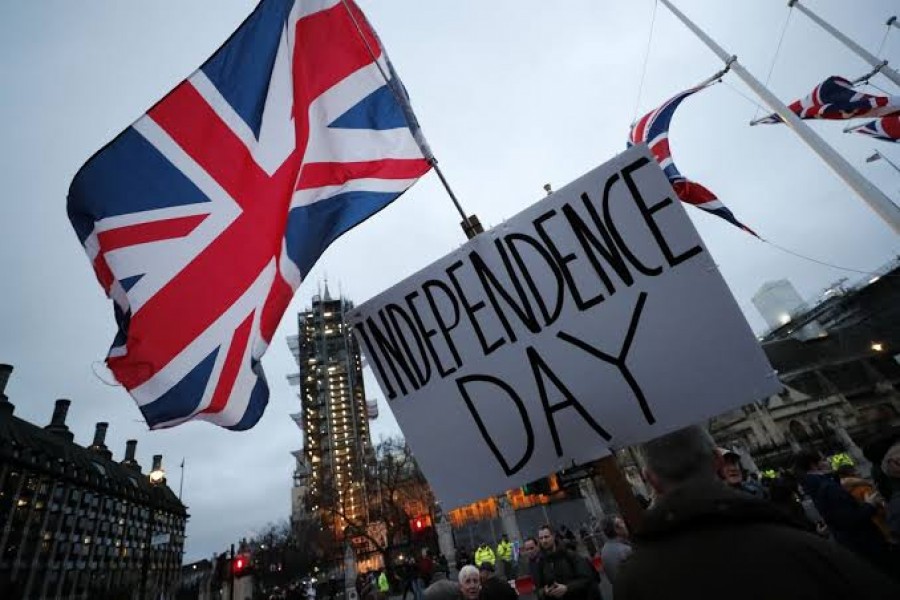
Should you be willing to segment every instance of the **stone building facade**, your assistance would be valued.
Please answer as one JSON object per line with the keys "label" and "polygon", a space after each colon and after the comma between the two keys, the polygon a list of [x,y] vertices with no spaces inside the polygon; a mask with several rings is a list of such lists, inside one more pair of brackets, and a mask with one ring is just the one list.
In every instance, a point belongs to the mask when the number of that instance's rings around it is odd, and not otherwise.
{"label": "stone building facade", "polygon": [[[187,510],[163,480],[154,486],[135,459],[136,441],[128,441],[124,459],[117,463],[105,443],[107,423],[98,423],[91,446],[79,446],[65,422],[70,401],[57,400],[51,423],[43,428],[15,416],[15,408],[3,392],[13,367],[0,364],[0,598],[90,600],[137,598],[143,585],[154,598],[167,590],[174,591],[180,576]],[[153,458],[159,464],[161,455]]]}
{"label": "stone building facade", "polygon": [[848,451],[865,467],[860,448],[882,431],[900,425],[900,262],[895,261],[857,286],[831,288],[822,301],[812,308],[790,316],[789,320],[767,333],[761,340],[763,348],[785,387],[782,393],[720,416],[710,422],[710,431],[721,445],[743,447],[764,469],[788,466],[795,451],[804,446],[828,453]]}

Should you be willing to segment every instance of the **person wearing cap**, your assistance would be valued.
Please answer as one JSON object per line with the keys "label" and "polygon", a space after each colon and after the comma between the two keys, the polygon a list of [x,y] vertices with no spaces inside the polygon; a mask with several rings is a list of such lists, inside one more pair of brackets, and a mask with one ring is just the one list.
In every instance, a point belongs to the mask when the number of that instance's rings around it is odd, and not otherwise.
{"label": "person wearing cap", "polygon": [[480,566],[481,593],[478,600],[517,600],[518,596],[516,592],[510,584],[496,575],[494,565],[484,561]]}
{"label": "person wearing cap", "polygon": [[646,463],[645,476],[658,495],[658,501],[644,514],[640,526],[632,534],[633,554],[621,564],[614,586],[615,600],[669,600],[719,598],[735,600],[787,599],[796,600],[898,600],[900,589],[893,581],[856,555],[807,531],[791,517],[770,503],[728,487],[717,475],[723,461],[705,430],[694,425],[647,442],[641,449]]}
{"label": "person wearing cap", "polygon": [[761,484],[747,479],[741,464],[741,457],[739,453],[731,449],[724,449],[720,448],[718,452],[722,455],[723,464],[720,475],[724,482],[734,489],[750,494],[761,499],[765,499],[767,495],[765,490]]}

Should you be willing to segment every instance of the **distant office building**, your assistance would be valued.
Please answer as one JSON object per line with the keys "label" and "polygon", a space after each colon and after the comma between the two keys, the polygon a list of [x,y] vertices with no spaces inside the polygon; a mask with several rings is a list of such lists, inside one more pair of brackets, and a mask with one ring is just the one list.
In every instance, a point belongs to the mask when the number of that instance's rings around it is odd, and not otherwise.
{"label": "distant office building", "polygon": [[[807,311],[808,307],[794,287],[788,280],[783,279],[765,283],[752,298],[752,302],[771,330],[779,328],[791,322],[794,317]],[[809,339],[821,336],[824,332],[816,321],[808,321],[801,330],[797,332],[798,337]]]}
{"label": "distant office building", "polygon": [[[180,575],[187,511],[163,479],[153,486],[135,459],[136,441],[128,441],[124,460],[116,463],[105,443],[107,424],[98,422],[92,444],[86,448],[75,443],[65,421],[70,401],[57,400],[51,423],[43,428],[14,416],[14,406],[3,392],[13,367],[0,364],[0,599],[94,600],[136,598],[144,582],[149,597],[158,598],[162,594],[175,591]],[[161,455],[153,458],[158,468]]]}
{"label": "distant office building", "polygon": [[[786,388],[782,393],[719,416],[712,423],[711,431],[720,445],[738,446],[748,450],[763,468],[787,466],[799,448],[814,448],[826,453],[846,451],[859,460],[859,449],[886,430],[900,425],[900,261],[895,260],[857,284],[831,289],[815,306],[792,313],[789,321],[773,329],[761,339],[762,347]],[[807,334],[811,325],[819,332],[815,337]]]}
{"label": "distant office building", "polygon": [[[298,335],[289,337],[288,342],[300,370],[288,380],[300,388],[301,413],[293,417],[304,433],[304,448],[296,460],[294,510],[299,509],[297,494],[308,489],[311,495],[337,504],[348,521],[366,522],[368,510],[367,493],[363,476],[365,465],[372,452],[368,416],[373,412],[366,403],[360,351],[356,340],[347,327],[346,314],[353,306],[349,300],[331,298],[326,283],[324,295],[313,297],[311,309],[298,314]],[[303,508],[311,513],[323,516],[340,533],[346,523],[340,519],[332,521],[327,517],[328,507],[314,505]]]}
{"label": "distant office building", "polygon": [[793,285],[785,279],[765,283],[752,298],[752,302],[771,329],[777,328],[790,322],[793,315],[805,309],[805,304]]}

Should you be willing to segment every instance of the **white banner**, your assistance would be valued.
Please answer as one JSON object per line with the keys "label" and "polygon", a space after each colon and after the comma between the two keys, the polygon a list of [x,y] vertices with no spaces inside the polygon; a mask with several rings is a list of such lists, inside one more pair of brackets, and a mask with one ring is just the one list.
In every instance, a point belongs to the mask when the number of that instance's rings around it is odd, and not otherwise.
{"label": "white banner", "polygon": [[642,442],[777,392],[782,387],[711,258],[662,172],[643,145],[627,151],[352,311],[350,321],[401,429],[445,510],[521,485],[555,471],[608,455],[611,449]]}

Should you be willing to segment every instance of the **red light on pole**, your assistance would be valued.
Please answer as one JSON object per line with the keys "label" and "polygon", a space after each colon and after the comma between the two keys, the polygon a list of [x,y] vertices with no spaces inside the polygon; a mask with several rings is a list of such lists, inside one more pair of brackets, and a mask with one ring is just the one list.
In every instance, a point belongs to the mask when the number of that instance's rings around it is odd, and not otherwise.
{"label": "red light on pole", "polygon": [[232,571],[235,578],[238,578],[248,574],[250,566],[248,556],[244,554],[239,554],[234,557],[232,565]]}

